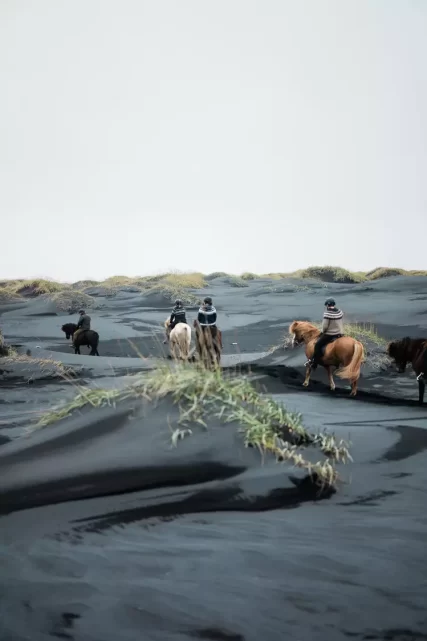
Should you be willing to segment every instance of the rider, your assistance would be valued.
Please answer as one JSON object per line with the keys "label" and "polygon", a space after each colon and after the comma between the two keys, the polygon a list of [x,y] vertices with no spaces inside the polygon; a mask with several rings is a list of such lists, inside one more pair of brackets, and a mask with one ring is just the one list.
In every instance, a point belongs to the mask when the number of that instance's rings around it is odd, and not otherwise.
{"label": "rider", "polygon": [[86,314],[85,310],[81,309],[79,312],[80,317],[77,324],[77,329],[75,333],[79,330],[84,331],[90,330],[91,328],[91,318],[90,316]]}
{"label": "rider", "polygon": [[321,334],[315,345],[313,357],[307,361],[306,365],[310,365],[312,370],[316,369],[317,366],[322,357],[322,349],[331,341],[344,335],[343,318],[343,311],[336,307],[335,299],[330,298],[325,301],[326,310],[323,315],[322,333]]}
{"label": "rider", "polygon": [[188,325],[186,317],[186,311],[184,307],[181,299],[177,299],[172,310],[169,321],[169,325],[168,329],[166,333],[166,339],[164,340],[164,344],[168,342],[169,338],[170,331],[179,323],[184,323]]}
{"label": "rider", "polygon": [[204,298],[203,305],[199,308],[198,317],[198,321],[201,327],[204,328],[210,327],[211,328],[215,327],[216,329],[217,314],[216,310],[212,302],[212,298],[208,296]]}

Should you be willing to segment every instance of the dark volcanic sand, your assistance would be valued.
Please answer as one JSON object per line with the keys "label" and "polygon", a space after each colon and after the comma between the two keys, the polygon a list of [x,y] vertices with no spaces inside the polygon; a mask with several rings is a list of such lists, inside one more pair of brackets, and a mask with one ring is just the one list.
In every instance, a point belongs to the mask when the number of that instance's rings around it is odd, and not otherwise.
{"label": "dark volcanic sand", "polygon": [[[298,291],[283,281],[250,282],[248,288],[232,288],[220,278],[210,284],[224,334],[225,367],[234,367],[239,358],[273,397],[303,414],[304,423],[312,432],[325,428],[350,441],[354,462],[339,468],[345,482],[331,497],[317,502],[297,484],[302,475],[290,466],[261,460],[257,450],[244,448],[235,425],[210,424],[208,431],[198,428],[172,448],[169,431],[176,425],[177,410],[164,400],[156,409],[137,403],[80,412],[58,424],[24,436],[33,416],[74,395],[73,386],[30,364],[8,364],[0,359],[0,552],[0,641],[67,639],[78,641],[192,640],[223,641],[381,639],[403,641],[427,639],[427,557],[425,551],[427,528],[427,409],[416,406],[417,388],[412,371],[402,376],[364,366],[358,398],[349,400],[347,383],[338,380],[335,395],[326,388],[326,374],[318,370],[308,391],[302,388],[304,355],[302,348],[265,354],[277,342],[293,319],[320,320],[325,298],[332,293],[350,321],[374,322],[384,337],[427,336],[427,278],[390,278],[367,285],[336,285],[325,287],[309,282],[310,291]],[[5,339],[39,357],[60,359],[76,368],[82,385],[112,387],[126,384],[128,375],[153,365],[153,358],[164,354],[161,326],[170,307],[161,300],[128,293],[100,301],[106,306],[91,313],[94,328],[100,332],[100,358],[74,355],[59,327],[75,317],[43,315],[56,312],[35,299],[24,306],[5,307],[0,320]],[[145,358],[137,358],[129,340]],[[293,283],[306,288],[307,281]]]}

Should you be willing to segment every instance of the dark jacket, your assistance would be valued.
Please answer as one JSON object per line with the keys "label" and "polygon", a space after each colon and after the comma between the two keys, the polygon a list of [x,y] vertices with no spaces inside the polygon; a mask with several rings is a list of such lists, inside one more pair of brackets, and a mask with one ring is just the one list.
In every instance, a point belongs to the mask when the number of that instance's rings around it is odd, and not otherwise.
{"label": "dark jacket", "polygon": [[86,330],[90,330],[91,328],[91,318],[89,315],[85,314],[80,317],[80,318],[77,324],[77,328],[79,329]]}
{"label": "dark jacket", "polygon": [[186,311],[184,307],[174,307],[171,314],[170,319],[170,323],[172,323],[175,325],[179,323],[187,323],[186,316]]}
{"label": "dark jacket", "polygon": [[215,326],[217,319],[217,313],[215,307],[212,305],[204,305],[199,309],[198,316],[198,321],[201,326]]}

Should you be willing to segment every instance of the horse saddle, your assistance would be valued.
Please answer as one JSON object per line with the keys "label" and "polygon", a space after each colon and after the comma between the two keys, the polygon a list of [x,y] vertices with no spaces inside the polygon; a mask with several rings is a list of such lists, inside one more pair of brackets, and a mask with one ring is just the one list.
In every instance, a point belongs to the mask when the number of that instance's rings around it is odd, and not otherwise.
{"label": "horse saddle", "polygon": [[338,339],[342,337],[344,335],[339,334],[335,336],[331,336],[330,340],[322,347],[321,352],[322,356],[323,356],[327,347]]}

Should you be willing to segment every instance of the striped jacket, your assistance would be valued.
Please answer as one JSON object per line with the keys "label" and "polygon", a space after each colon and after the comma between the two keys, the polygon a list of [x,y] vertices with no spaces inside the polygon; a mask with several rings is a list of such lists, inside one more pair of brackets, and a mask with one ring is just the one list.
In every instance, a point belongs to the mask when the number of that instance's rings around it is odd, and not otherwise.
{"label": "striped jacket", "polygon": [[217,319],[217,313],[215,307],[212,305],[205,305],[199,308],[198,317],[198,321],[201,326],[215,326]]}
{"label": "striped jacket", "polygon": [[336,307],[326,309],[323,316],[322,333],[333,336],[339,334],[344,334],[343,317],[343,312]]}

